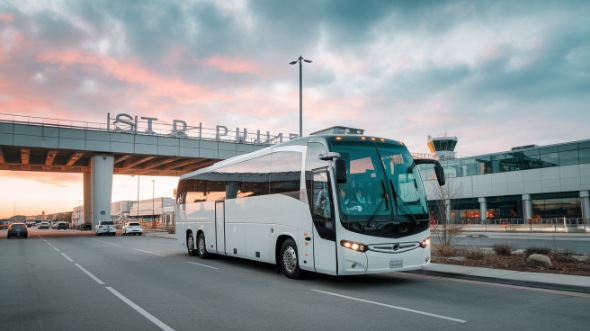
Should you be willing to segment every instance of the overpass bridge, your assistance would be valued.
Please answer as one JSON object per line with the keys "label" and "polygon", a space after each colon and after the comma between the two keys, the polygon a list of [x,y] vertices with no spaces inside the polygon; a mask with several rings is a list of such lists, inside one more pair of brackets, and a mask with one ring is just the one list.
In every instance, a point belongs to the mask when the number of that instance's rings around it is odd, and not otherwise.
{"label": "overpass bridge", "polygon": [[[110,211],[113,174],[161,176],[178,176],[212,164],[220,160],[254,151],[282,141],[282,134],[278,136],[262,135],[258,132],[250,135],[244,130],[229,131],[226,127],[218,126],[214,129],[204,129],[200,123],[195,127],[188,127],[185,122],[176,120],[173,126],[155,123],[156,118],[142,118],[147,126],[145,130],[138,129],[141,123],[136,116],[134,121],[128,121],[130,115],[120,114],[114,119],[108,115],[106,124],[102,123],[52,119],[0,113],[0,170],[72,173],[82,173],[84,184],[84,219],[95,224],[100,220],[110,219]],[[179,127],[177,121],[184,125]]]}

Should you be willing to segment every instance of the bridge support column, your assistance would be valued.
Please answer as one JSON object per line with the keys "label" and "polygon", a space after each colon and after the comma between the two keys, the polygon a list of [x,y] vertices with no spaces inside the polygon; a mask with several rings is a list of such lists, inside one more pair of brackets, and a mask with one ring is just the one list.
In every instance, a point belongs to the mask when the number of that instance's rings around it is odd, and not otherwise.
{"label": "bridge support column", "polygon": [[91,164],[92,198],[92,219],[93,229],[99,220],[111,220],[111,207],[112,185],[114,165],[114,157],[106,154],[102,154],[92,157]]}
{"label": "bridge support column", "polygon": [[92,223],[92,181],[90,172],[83,174],[83,213],[84,211],[83,219],[83,223]]}

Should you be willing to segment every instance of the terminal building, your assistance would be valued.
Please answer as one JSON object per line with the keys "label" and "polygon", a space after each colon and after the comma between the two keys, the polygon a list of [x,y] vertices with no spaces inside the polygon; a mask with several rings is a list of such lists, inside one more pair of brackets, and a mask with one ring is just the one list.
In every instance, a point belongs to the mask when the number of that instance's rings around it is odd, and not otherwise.
{"label": "terminal building", "polygon": [[[456,158],[454,150],[458,141],[456,137],[442,136],[434,138],[429,136],[428,147],[444,168],[448,186],[445,192],[450,192],[446,198],[447,214],[451,222],[461,224],[523,224],[550,223],[556,220],[570,224],[583,224],[586,229],[590,223],[590,140],[577,141],[545,146],[532,145],[515,147],[509,151],[461,158]],[[433,169],[422,169],[421,173],[430,203],[436,203],[438,186]]]}

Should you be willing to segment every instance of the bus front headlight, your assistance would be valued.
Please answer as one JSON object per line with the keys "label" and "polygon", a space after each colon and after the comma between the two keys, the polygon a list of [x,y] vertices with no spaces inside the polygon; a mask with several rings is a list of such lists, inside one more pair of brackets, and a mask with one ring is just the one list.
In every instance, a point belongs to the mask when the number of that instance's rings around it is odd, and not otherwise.
{"label": "bus front headlight", "polygon": [[345,240],[341,240],[340,245],[346,248],[360,252],[365,252],[367,251],[367,247],[365,244],[349,241]]}
{"label": "bus front headlight", "polygon": [[421,247],[424,248],[428,247],[430,244],[430,242],[431,240],[429,236],[428,238],[424,239],[420,244]]}

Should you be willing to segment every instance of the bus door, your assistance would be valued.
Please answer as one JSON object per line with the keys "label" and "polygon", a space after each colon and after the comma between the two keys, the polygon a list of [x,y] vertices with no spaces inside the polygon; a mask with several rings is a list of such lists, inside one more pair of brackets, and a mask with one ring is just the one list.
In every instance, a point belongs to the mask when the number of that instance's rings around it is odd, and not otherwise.
{"label": "bus door", "polygon": [[217,254],[226,254],[225,243],[225,201],[215,201],[215,224],[216,242]]}
{"label": "bus door", "polygon": [[313,238],[314,262],[316,271],[333,275],[337,275],[336,236],[336,228],[333,197],[327,168],[313,170],[313,178],[311,191],[312,201],[312,213],[313,227],[315,232]]}

